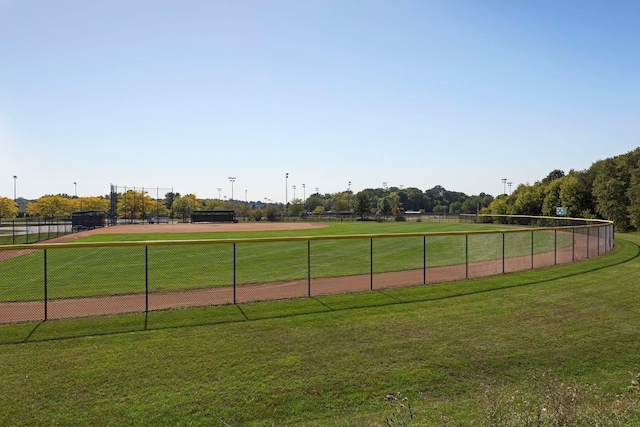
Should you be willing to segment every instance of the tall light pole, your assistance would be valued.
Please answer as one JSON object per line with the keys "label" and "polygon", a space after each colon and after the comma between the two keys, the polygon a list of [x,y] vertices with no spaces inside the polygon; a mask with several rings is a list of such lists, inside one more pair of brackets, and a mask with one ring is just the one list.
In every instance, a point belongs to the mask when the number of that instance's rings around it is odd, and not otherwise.
{"label": "tall light pole", "polygon": [[221,193],[220,195],[222,188],[217,188],[219,194],[218,198],[220,201],[221,197]]}
{"label": "tall light pole", "polygon": [[247,203],[247,189],[245,189],[245,203]]}
{"label": "tall light pole", "polygon": [[297,199],[296,198],[295,193],[296,187],[297,189],[296,185],[294,185],[292,186],[293,192],[293,200]]}
{"label": "tall light pole", "polygon": [[231,199],[229,200],[234,200],[233,187],[233,183],[235,182],[236,178],[237,177],[229,177],[228,179],[230,180],[231,184],[231,191],[232,189],[231,195]]}
{"label": "tall light pole", "polygon": [[351,181],[348,181],[348,191],[352,191],[350,189],[351,185]]}
{"label": "tall light pole", "polygon": [[315,190],[318,195],[319,193],[319,187],[315,187]]}
{"label": "tall light pole", "polygon": [[17,199],[16,192],[16,186],[17,176],[15,175],[13,176],[14,184],[14,203]]}
{"label": "tall light pole", "polygon": [[509,190],[509,195],[511,195],[511,190],[512,182],[507,182],[507,185],[509,186],[510,192]]}
{"label": "tall light pole", "polygon": [[77,182],[74,182],[74,195],[77,199]]}
{"label": "tall light pole", "polygon": [[285,210],[288,203],[288,179],[289,173],[286,173],[285,178]]}
{"label": "tall light pole", "polygon": [[385,189],[385,193],[387,190],[387,186],[388,182],[384,181],[386,182],[383,182],[383,188]]}
{"label": "tall light pole", "polygon": [[506,184],[507,180],[508,179],[504,178],[502,179],[501,179],[504,188],[503,189],[503,194],[506,195]]}
{"label": "tall light pole", "polygon": [[305,213],[306,211],[306,194],[305,185],[304,183],[302,184],[303,190],[303,206]]}

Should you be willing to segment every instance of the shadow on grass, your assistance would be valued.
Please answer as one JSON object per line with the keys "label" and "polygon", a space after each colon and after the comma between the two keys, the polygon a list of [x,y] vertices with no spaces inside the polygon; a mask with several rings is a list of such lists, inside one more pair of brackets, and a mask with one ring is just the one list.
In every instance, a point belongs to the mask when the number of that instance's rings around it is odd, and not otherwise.
{"label": "shadow on grass", "polygon": [[87,337],[116,335],[127,333],[206,326],[284,318],[314,314],[363,309],[404,304],[424,303],[542,284],[585,275],[631,262],[640,257],[640,245],[630,240],[621,240],[615,251],[603,257],[570,264],[529,271],[455,282],[390,289],[376,290],[362,293],[316,296],[310,298],[261,302],[239,305],[228,305],[178,309],[145,313],[14,324],[0,326],[0,346]]}

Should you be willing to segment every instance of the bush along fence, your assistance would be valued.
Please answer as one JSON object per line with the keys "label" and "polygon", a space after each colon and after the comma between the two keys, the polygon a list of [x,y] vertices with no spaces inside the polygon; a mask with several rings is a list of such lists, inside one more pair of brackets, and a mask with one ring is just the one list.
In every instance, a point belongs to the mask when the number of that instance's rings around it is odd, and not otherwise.
{"label": "bush along fence", "polygon": [[[532,227],[530,217],[528,227],[501,225],[491,231],[268,238],[205,240],[18,245],[0,248],[0,323],[6,323],[153,311],[184,307],[235,304],[264,300],[302,298],[331,294],[374,290],[468,279],[569,263],[602,255],[614,247],[613,225],[608,221],[578,221],[571,225]],[[508,220],[514,225],[515,218],[475,218],[465,219],[470,221],[497,222]]]}

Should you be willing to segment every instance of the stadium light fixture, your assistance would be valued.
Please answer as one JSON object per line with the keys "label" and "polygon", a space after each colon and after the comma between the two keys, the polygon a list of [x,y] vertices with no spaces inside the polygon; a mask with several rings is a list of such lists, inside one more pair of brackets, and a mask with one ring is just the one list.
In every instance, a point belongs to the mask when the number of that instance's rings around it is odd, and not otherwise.
{"label": "stadium light fixture", "polygon": [[503,194],[506,195],[506,184],[507,180],[508,179],[505,178],[501,179],[501,180],[503,184]]}
{"label": "stadium light fixture", "polygon": [[15,175],[13,176],[14,184],[14,203],[17,199],[16,194],[17,194],[16,191],[16,186],[17,176]]}

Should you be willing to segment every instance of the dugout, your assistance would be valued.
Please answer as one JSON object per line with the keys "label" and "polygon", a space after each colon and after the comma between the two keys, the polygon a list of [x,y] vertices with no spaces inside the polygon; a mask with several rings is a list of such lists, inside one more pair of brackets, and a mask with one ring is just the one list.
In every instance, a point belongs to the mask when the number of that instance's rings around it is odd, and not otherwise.
{"label": "dugout", "polygon": [[72,226],[74,230],[89,229],[94,229],[98,227],[105,227],[106,212],[99,210],[88,210],[86,211],[78,211],[72,213]]}
{"label": "dugout", "polygon": [[238,221],[234,210],[201,210],[197,211],[194,211],[191,216],[191,222],[193,223],[208,222],[212,223],[219,222],[232,222],[237,223]]}

